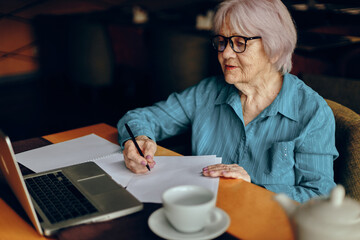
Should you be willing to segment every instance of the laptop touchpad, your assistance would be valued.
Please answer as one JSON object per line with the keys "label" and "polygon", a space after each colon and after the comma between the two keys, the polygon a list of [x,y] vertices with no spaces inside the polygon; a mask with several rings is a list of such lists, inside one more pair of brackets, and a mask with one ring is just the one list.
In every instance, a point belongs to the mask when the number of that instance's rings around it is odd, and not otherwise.
{"label": "laptop touchpad", "polygon": [[105,193],[121,187],[121,186],[115,183],[109,176],[105,175],[100,175],[92,178],[79,180],[78,183],[82,189],[83,188],[86,191],[90,193],[91,195],[95,195]]}

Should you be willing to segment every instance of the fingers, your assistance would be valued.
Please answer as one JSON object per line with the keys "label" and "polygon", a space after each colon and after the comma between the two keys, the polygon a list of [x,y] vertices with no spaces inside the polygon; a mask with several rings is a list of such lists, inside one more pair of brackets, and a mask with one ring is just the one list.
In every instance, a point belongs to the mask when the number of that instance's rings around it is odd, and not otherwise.
{"label": "fingers", "polygon": [[145,165],[149,164],[150,168],[153,168],[155,166],[155,162],[153,159],[153,157],[156,151],[157,146],[155,142],[145,136],[140,136],[136,138],[136,140],[139,146],[145,157],[142,157],[139,153],[133,142],[130,140],[126,142],[125,141],[124,147],[124,151],[123,151],[125,162],[126,167],[133,172],[139,174],[149,172]]}
{"label": "fingers", "polygon": [[238,168],[242,168],[239,165],[235,164],[214,164],[216,165],[211,165],[207,167],[209,170],[210,171],[221,171],[221,170],[225,171],[229,171],[234,170]]}
{"label": "fingers", "polygon": [[214,165],[208,166],[203,169],[203,174],[204,176],[213,177],[220,177],[231,178],[242,179],[246,181],[251,182],[250,176],[248,174],[244,168],[236,164],[216,164]]}
{"label": "fingers", "polygon": [[153,156],[149,155],[147,155],[145,156],[146,162],[145,167],[147,163],[150,167],[150,168],[154,168],[154,167],[156,163],[154,160]]}
{"label": "fingers", "polygon": [[152,168],[156,165],[154,164],[156,164],[154,160],[154,155],[156,151],[157,147],[156,143],[152,140],[151,139],[147,139],[144,143],[143,147],[142,148],[143,153],[145,157],[146,163],[148,163],[151,169]]}
{"label": "fingers", "polygon": [[144,166],[143,162],[146,162],[145,159],[139,155],[135,146],[131,146],[134,144],[132,143],[126,144],[125,142],[125,147],[123,153],[126,167],[130,170],[135,173],[144,173],[148,171],[145,166],[146,164]]}

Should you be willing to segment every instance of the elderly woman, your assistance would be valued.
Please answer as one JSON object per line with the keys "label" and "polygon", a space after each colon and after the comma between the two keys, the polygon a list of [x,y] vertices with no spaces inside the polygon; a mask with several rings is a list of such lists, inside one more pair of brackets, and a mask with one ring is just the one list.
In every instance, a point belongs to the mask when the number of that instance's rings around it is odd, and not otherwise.
{"label": "elderly woman", "polygon": [[[218,59],[224,75],[208,78],[180,93],[172,93],[166,101],[160,102],[150,107],[130,111],[118,122],[119,141],[123,149],[126,166],[135,173],[143,173],[147,171],[146,165],[155,166],[153,158],[156,148],[155,142],[183,132],[191,127],[192,133],[192,154],[197,155],[216,155],[222,157],[222,164],[203,167],[203,175],[210,177],[241,178],[275,192],[283,192],[301,203],[314,196],[326,194],[335,186],[333,178],[333,161],[338,155],[335,145],[335,125],[333,113],[322,97],[315,92],[294,75],[288,74],[292,67],[291,58],[296,42],[296,31],[289,12],[280,0],[229,0],[221,3],[214,19],[214,36],[211,41],[218,54]],[[146,158],[140,156],[124,127],[125,122],[131,127]]]}

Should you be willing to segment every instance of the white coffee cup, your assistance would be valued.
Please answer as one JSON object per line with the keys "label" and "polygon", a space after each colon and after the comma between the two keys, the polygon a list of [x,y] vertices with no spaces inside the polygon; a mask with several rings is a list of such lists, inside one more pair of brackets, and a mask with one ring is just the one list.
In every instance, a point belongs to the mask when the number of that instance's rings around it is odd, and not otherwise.
{"label": "white coffee cup", "polygon": [[196,232],[201,230],[210,222],[211,214],[215,209],[216,199],[214,193],[208,189],[204,187],[193,185],[181,185],[169,189],[164,192],[162,196],[163,206],[165,215],[168,220],[175,229],[181,232],[189,233]]}

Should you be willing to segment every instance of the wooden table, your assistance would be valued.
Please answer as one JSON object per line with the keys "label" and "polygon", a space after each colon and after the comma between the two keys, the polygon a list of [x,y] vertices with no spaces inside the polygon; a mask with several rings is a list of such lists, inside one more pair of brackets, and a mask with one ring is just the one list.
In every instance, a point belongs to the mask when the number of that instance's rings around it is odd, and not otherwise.
{"label": "wooden table", "polygon": [[[231,219],[231,224],[226,233],[218,239],[233,239],[260,240],[264,239],[269,240],[289,240],[294,239],[288,219],[278,204],[272,200],[274,193],[267,190],[256,185],[239,180],[221,178],[219,184],[217,206],[227,212]],[[140,217],[143,222],[139,231],[143,231],[141,239],[159,239],[145,226],[148,215],[161,206],[160,204],[145,204],[145,210],[138,213],[127,216],[108,222],[75,227],[64,231],[59,235],[59,239],[111,239],[112,237],[116,239],[130,239],[131,235],[126,238],[116,235],[123,233],[131,228],[131,224],[138,225]],[[3,200],[3,195],[0,195],[0,239],[29,239],[47,239],[38,235],[27,219],[24,220],[24,216],[20,217],[9,205],[14,205]],[[51,143],[57,143],[94,133],[112,142],[117,144],[117,129],[106,124],[97,124],[81,128],[45,136],[41,137]],[[174,156],[180,154],[164,148],[158,145],[156,155]]]}

